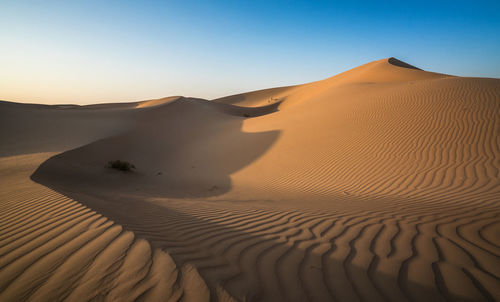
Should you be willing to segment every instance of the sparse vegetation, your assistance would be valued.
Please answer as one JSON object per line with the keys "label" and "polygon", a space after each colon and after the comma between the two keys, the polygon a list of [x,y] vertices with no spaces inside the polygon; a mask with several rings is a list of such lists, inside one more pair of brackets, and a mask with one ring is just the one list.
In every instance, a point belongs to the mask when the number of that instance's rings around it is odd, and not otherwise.
{"label": "sparse vegetation", "polygon": [[108,161],[108,168],[110,168],[118,170],[125,172],[129,172],[133,170],[131,169],[136,169],[136,167],[132,164],[126,161],[119,160],[116,160],[112,161]]}
{"label": "sparse vegetation", "polygon": [[250,115],[246,113],[242,115],[245,117],[250,117]]}

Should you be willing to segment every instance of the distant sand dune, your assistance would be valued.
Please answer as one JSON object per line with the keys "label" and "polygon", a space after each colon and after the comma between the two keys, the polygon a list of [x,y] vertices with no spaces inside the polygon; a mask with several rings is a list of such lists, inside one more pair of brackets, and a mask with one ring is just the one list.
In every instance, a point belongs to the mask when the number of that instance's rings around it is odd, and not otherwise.
{"label": "distant sand dune", "polygon": [[180,98],[175,96],[173,97],[169,97],[158,99],[141,102],[138,102],[136,106],[136,108],[144,108],[157,106],[166,104]]}
{"label": "distant sand dune", "polygon": [[[261,90],[210,101],[191,98],[175,97],[117,106],[107,104],[100,107],[42,108],[7,103],[10,122],[21,132],[17,136],[4,129],[0,134],[14,145],[1,150],[0,173],[10,182],[0,188],[0,300],[13,299],[53,300],[62,297],[85,300],[92,297],[122,300],[170,298],[190,300],[301,301],[500,301],[500,80],[456,77],[422,70],[393,58],[372,62],[324,80],[302,85]],[[104,168],[109,159],[126,159],[137,166],[137,172],[127,174]],[[25,128],[15,124],[16,116],[36,118]],[[51,154],[12,156],[33,153],[36,147]],[[58,126],[55,130],[47,120],[56,117]],[[91,126],[88,121],[98,121],[100,127]]]}

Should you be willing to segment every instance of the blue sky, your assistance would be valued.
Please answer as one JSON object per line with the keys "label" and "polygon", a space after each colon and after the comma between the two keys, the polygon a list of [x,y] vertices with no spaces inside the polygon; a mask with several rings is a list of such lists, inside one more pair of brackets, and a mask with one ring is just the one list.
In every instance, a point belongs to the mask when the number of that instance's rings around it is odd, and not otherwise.
{"label": "blue sky", "polygon": [[209,99],[251,90],[302,83],[323,79],[370,61],[392,56],[427,70],[464,76],[500,77],[500,1],[415,1],[410,3],[387,1],[161,1],[45,1],[0,1],[0,99],[21,102],[82,104],[141,100],[173,95],[195,96]]}

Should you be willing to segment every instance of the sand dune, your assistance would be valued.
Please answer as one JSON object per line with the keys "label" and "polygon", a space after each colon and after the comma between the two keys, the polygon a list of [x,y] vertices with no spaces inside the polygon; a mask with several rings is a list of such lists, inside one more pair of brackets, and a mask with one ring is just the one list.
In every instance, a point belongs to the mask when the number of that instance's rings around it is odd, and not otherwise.
{"label": "sand dune", "polygon": [[[0,172],[8,182],[1,187],[2,232],[0,236],[0,300],[11,298],[53,301],[59,297],[86,300],[108,294],[107,300],[163,299],[282,301],[500,301],[500,79],[457,77],[424,71],[393,58],[366,64],[327,79],[302,85],[262,90],[213,100],[176,97],[114,106],[54,107],[1,103],[4,120],[0,136],[12,144],[2,149]],[[126,159],[138,167],[134,173],[121,173],[104,167],[110,159]],[[19,115],[28,126],[18,125]]]}

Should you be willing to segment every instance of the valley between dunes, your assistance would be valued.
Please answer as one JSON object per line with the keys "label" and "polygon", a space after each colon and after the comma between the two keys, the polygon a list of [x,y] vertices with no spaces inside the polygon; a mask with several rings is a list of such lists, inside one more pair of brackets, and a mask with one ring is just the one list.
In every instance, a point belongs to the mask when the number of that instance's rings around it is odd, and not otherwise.
{"label": "valley between dunes", "polygon": [[[500,301],[500,79],[466,78],[424,71],[393,58],[368,63],[327,79],[302,85],[268,89],[211,100],[182,97],[172,97],[142,102],[92,105],[41,105],[0,102],[0,301],[487,301]],[[118,159],[129,161],[138,168],[126,174],[106,167],[107,161]]]}

